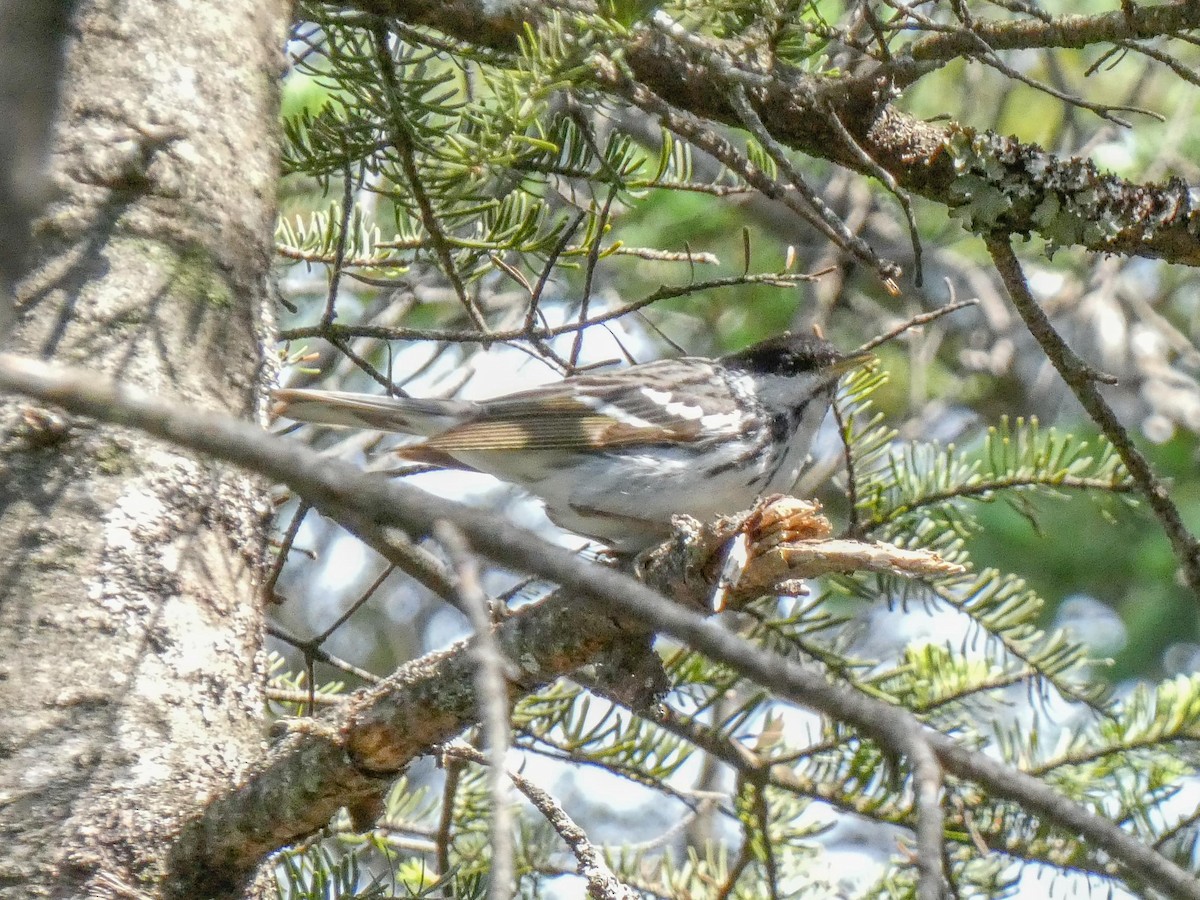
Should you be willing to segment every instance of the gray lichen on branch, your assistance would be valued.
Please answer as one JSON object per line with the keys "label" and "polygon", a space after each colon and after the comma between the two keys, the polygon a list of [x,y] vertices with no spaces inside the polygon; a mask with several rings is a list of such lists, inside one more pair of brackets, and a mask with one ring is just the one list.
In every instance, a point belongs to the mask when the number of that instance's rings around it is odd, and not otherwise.
{"label": "gray lichen on branch", "polygon": [[995,231],[1041,235],[1053,249],[1077,244],[1108,252],[1158,256],[1189,265],[1200,265],[1200,205],[1184,181],[1175,177],[1160,184],[1135,184],[1102,172],[1089,160],[1077,157],[1061,159],[1034,144],[1026,144],[1009,137],[953,125],[947,130],[942,151],[952,161],[956,176],[949,186],[951,215],[982,236]]}
{"label": "gray lichen on branch", "polygon": [[[736,62],[739,76],[755,85],[745,92],[767,134],[784,146],[870,176],[886,170],[898,188],[953,207],[972,206],[968,220],[987,228],[985,200],[992,199],[1005,220],[995,226],[1016,233],[1042,233],[1056,245],[1078,244],[1097,251],[1151,257],[1188,265],[1200,265],[1200,204],[1178,180],[1141,184],[1101,173],[1088,161],[1062,158],[1014,138],[952,126],[944,128],[916,118],[896,106],[897,92],[933,71],[937,64],[901,53],[882,63],[865,57],[863,74],[824,76],[781,65],[759,66],[738,53],[734,42],[705,39],[706,55]],[[744,126],[730,96],[726,67],[696,58],[695,48],[662,31],[636,25],[621,39],[621,57],[639,88],[673,111],[717,125]],[[357,8],[437,30],[469,45],[514,53],[525,28],[538,29],[550,20],[549,8],[530,4],[493,5],[473,0],[438,5],[422,0],[355,0]],[[987,41],[994,47],[1015,46],[1073,46],[1135,36],[1173,35],[1200,26],[1200,13],[1195,4],[1177,3],[1150,10],[1133,10],[1133,18],[1114,31],[1114,20],[1126,12],[1045,22],[988,24]],[[950,46],[977,47],[980,39],[965,29],[933,34],[913,48],[936,58]],[[620,93],[602,71],[592,75],[604,91]],[[977,180],[965,184],[964,173]]]}

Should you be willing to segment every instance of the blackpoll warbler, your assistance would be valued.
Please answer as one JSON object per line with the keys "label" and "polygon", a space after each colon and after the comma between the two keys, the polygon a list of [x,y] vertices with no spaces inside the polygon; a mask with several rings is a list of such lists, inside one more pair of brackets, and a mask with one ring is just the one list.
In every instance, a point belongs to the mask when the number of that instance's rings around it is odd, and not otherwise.
{"label": "blackpoll warbler", "polygon": [[481,471],[527,489],[545,502],[547,514],[557,525],[604,542],[622,554],[639,551],[669,536],[671,516],[685,513],[703,521],[750,507],[760,495],[788,492],[796,482],[817,429],[829,409],[839,375],[872,359],[870,354],[841,355],[831,343],[815,336],[784,334],[720,358],[683,357],[571,377],[560,383],[482,401],[421,399],[294,389],[276,390],[276,414],[301,421],[423,435],[427,441],[398,450],[402,457]]}

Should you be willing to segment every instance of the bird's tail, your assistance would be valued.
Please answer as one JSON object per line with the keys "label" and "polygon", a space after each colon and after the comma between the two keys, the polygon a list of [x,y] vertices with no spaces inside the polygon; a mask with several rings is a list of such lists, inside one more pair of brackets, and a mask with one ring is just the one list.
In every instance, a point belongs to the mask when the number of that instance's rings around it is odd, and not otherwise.
{"label": "bird's tail", "polygon": [[469,417],[474,410],[473,404],[465,401],[395,397],[345,392],[337,392],[297,389],[280,389],[273,392],[273,415],[309,423],[347,427],[353,427],[426,436],[437,434]]}

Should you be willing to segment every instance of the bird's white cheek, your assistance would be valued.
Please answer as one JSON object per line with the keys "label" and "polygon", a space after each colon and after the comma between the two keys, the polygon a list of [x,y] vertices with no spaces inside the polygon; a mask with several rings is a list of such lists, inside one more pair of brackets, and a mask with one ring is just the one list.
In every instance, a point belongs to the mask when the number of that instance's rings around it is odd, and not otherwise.
{"label": "bird's white cheek", "polygon": [[795,407],[810,397],[817,384],[817,379],[810,376],[761,376],[756,379],[758,396],[768,409],[786,409]]}

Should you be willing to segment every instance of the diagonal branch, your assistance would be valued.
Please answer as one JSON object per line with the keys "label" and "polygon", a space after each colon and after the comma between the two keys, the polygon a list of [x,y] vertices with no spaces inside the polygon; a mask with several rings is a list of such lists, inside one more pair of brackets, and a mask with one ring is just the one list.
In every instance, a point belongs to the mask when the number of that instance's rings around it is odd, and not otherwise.
{"label": "diagonal branch", "polygon": [[1115,449],[1133,480],[1144,495],[1163,528],[1181,565],[1188,585],[1200,596],[1200,541],[1189,531],[1163,483],[1154,472],[1144,455],[1135,447],[1129,434],[1097,387],[1098,373],[1080,359],[1054,328],[1046,314],[1033,297],[1019,262],[1012,248],[1010,235],[998,233],[987,237],[988,249],[1013,303],[1029,331],[1085,410]]}
{"label": "diagonal branch", "polygon": [[401,99],[402,92],[397,75],[387,32],[381,26],[374,29],[376,55],[388,102],[389,135],[394,144],[420,216],[442,269],[476,328],[485,335],[489,330],[481,310],[468,291],[453,257],[448,240],[438,221],[432,198],[425,188],[416,159],[416,149],[411,127],[406,118]]}
{"label": "diagonal branch", "polygon": [[[548,543],[495,515],[436,497],[408,485],[383,481],[224,415],[190,409],[76,369],[65,369],[0,353],[0,390],[26,395],[113,424],[134,427],[283,482],[319,509],[355,509],[360,516],[419,535],[430,534],[439,520],[453,522],[480,555],[548,578],[570,591],[575,599],[544,603],[502,623],[495,636],[506,658],[521,661],[520,679],[509,682],[514,697],[581,664],[618,636],[629,618],[666,635],[751,678],[780,697],[849,724],[887,748],[917,762],[927,792],[937,779],[924,761],[931,752],[946,774],[969,780],[1086,839],[1094,849],[1115,858],[1134,879],[1168,896],[1200,900],[1200,881],[1121,829],[1031,776],[924,727],[912,713],[827,679],[825,673],[769,652],[705,618],[672,603],[637,580]],[[323,826],[334,811],[354,799],[378,797],[402,767],[476,720],[473,659],[461,646],[408,664],[391,677],[340,706],[333,721],[312,723],[291,733],[242,786],[213,802],[202,819],[187,827],[172,849],[171,897],[207,896],[231,888],[250,873],[263,855]],[[918,823],[918,833],[928,835],[928,823]]]}
{"label": "diagonal branch", "polygon": [[[589,840],[585,831],[577,825],[558,801],[547,791],[517,772],[504,770],[503,774],[520,790],[568,846],[577,861],[579,873],[587,883],[589,896],[597,900],[638,900],[642,895],[621,882],[606,862],[603,856]],[[459,743],[445,749],[446,756],[468,760],[483,765],[495,763],[473,748]]]}

